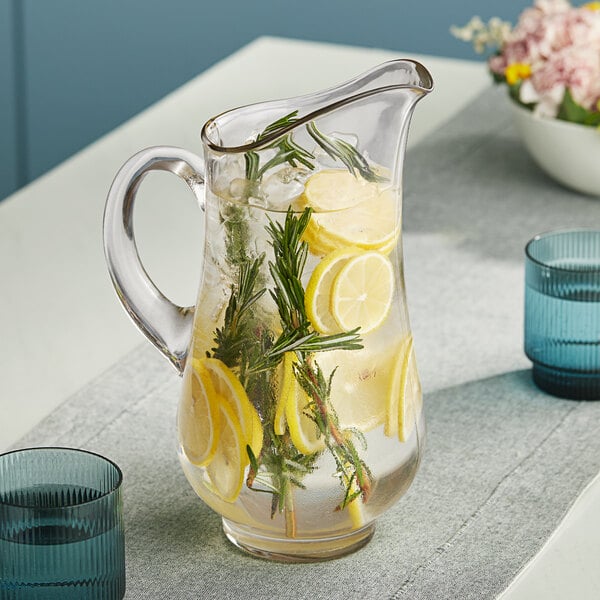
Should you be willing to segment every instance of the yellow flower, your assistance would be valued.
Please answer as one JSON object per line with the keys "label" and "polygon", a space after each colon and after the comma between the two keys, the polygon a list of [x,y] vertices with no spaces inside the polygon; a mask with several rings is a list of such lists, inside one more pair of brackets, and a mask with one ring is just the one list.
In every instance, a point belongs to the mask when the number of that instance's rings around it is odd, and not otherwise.
{"label": "yellow flower", "polygon": [[595,1],[593,2],[589,2],[583,5],[582,8],[585,8],[594,11],[600,11],[600,3],[599,1]]}
{"label": "yellow flower", "polygon": [[513,85],[520,80],[526,79],[531,76],[531,68],[529,64],[523,63],[512,63],[505,68],[505,75],[506,81],[509,85]]}

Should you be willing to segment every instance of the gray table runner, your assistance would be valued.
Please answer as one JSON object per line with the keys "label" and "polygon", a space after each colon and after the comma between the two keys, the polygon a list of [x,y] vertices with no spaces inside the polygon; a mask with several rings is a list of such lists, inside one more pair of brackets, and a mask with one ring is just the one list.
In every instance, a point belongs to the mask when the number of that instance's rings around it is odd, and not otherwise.
{"label": "gray table runner", "polygon": [[83,447],[111,456],[124,470],[128,599],[257,598],[399,599],[404,598],[495,598],[543,545],[585,485],[600,469],[600,403],[564,401],[547,396],[533,387],[522,351],[522,249],[525,241],[538,231],[566,226],[600,224],[600,201],[575,194],[553,183],[532,164],[513,131],[503,95],[490,89],[449,123],[410,152],[405,167],[405,245],[408,297],[425,395],[428,436],[426,455],[412,488],[400,502],[380,519],[373,542],[357,553],[338,560],[310,565],[286,565],[254,559],[234,549],[223,536],[219,518],[194,495],[176,460],[174,422],[180,381],[155,350],[145,344],[68,400],[20,442],[19,446],[56,444]]}

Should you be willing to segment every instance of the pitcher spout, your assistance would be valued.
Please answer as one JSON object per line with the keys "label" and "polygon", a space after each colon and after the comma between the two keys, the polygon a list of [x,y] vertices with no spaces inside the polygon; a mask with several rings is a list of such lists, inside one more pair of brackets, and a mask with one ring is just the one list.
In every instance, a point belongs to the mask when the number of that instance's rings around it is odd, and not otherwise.
{"label": "pitcher spout", "polygon": [[215,172],[216,178],[235,183],[231,194],[225,189],[225,195],[238,196],[243,203],[277,209],[269,201],[269,185],[262,185],[267,177],[279,168],[279,177],[305,179],[302,171],[313,171],[325,168],[345,168],[368,181],[386,179],[395,190],[401,190],[403,160],[412,112],[417,102],[433,90],[432,76],[424,66],[414,60],[393,60],[376,67],[349,81],[324,91],[284,100],[273,101],[241,107],[221,114],[207,122],[202,131],[207,166]]}
{"label": "pitcher spout", "polygon": [[[319,92],[288,99],[265,102],[246,106],[227,111],[207,121],[202,130],[201,137],[207,148],[217,152],[242,153],[263,148],[272,143],[280,136],[331,113],[339,112],[350,105],[358,103],[377,105],[382,95],[395,94],[402,96],[407,107],[412,107],[420,99],[433,90],[433,80],[429,71],[419,62],[408,59],[396,59],[382,64],[344,83]],[[277,128],[271,126],[284,117],[291,107],[295,111],[294,119]],[[263,131],[263,135],[256,134]]]}

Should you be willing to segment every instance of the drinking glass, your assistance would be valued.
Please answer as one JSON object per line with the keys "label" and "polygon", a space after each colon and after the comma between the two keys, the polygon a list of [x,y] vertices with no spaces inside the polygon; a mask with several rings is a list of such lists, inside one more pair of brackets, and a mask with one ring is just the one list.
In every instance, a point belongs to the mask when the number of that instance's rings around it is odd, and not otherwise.
{"label": "drinking glass", "polygon": [[117,465],[100,455],[76,449],[47,447],[18,450],[0,455],[0,600],[70,600],[112,600],[124,598],[125,589],[124,540],[121,491],[122,473]]}
{"label": "drinking glass", "polygon": [[535,236],[526,246],[525,339],[525,352],[533,363],[533,378],[538,387],[554,395],[565,398],[587,400],[600,399],[600,231],[580,229],[550,232]]}

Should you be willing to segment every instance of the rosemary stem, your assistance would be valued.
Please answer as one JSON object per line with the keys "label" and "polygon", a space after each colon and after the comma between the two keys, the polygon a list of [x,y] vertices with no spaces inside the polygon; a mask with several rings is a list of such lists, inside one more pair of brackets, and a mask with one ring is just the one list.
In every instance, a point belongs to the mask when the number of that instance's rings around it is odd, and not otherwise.
{"label": "rosemary stem", "polygon": [[297,525],[295,508],[294,503],[294,497],[293,486],[289,485],[286,487],[285,504],[286,537],[295,539],[297,535]]}
{"label": "rosemary stem", "polygon": [[[344,445],[344,440],[339,430],[329,417],[327,408],[323,400],[316,391],[312,395],[314,400],[317,405],[320,414],[326,427],[328,428],[336,444],[341,446]],[[313,385],[315,390],[318,389],[318,382],[314,373],[310,359],[308,357],[306,361],[309,366],[307,373]]]}

